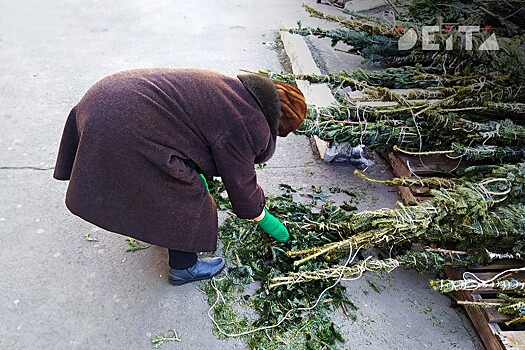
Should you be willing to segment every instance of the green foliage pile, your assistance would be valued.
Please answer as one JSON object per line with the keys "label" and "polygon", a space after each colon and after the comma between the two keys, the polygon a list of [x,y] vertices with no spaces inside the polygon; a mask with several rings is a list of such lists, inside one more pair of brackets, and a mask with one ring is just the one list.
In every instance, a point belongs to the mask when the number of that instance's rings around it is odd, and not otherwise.
{"label": "green foliage pile", "polygon": [[[319,188],[315,188],[309,193],[300,195],[289,186],[281,185],[285,193],[277,197],[268,198],[267,203],[269,210],[283,221],[290,231],[291,239],[288,243],[278,243],[262,231],[252,222],[231,217],[220,227],[219,236],[223,245],[223,255],[227,262],[227,274],[206,284],[205,291],[212,306],[210,312],[217,325],[215,332],[220,336],[230,336],[245,333],[242,337],[252,349],[327,349],[336,348],[338,342],[344,341],[336,326],[330,318],[329,312],[337,308],[342,308],[350,318],[356,318],[350,313],[355,307],[345,294],[345,287],[330,280],[318,280],[311,283],[291,286],[283,286],[269,289],[270,282],[273,278],[286,275],[295,270],[292,259],[285,254],[288,249],[300,249],[338,240],[337,228],[346,226],[354,208],[349,204],[338,206],[327,200],[327,196]],[[329,267],[324,261],[312,261],[304,267],[315,270]],[[266,328],[262,330],[251,332],[260,327]]]}

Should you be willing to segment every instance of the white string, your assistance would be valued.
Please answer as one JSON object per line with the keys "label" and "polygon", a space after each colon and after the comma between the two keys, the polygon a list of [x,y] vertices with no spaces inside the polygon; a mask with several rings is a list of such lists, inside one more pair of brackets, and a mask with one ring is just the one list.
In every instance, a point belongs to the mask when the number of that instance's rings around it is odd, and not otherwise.
{"label": "white string", "polygon": [[221,293],[217,288],[215,283],[216,279],[214,277],[211,282],[211,285],[217,294],[217,298],[208,311],[208,315],[211,320],[214,324],[219,332],[225,336],[230,337],[238,337],[264,330],[266,330],[278,327],[281,324],[287,319],[292,312],[303,311],[308,311],[314,309],[318,305],[322,298],[325,293],[329,290],[335,287],[343,278],[344,272],[344,268],[348,266],[351,262],[352,263],[360,249],[360,247],[356,249],[354,254],[352,246],[350,246],[350,251],[347,259],[336,281],[330,286],[323,290],[313,305],[309,307],[296,308],[288,310],[282,319],[273,325],[259,327],[254,329],[238,333],[230,333],[223,331],[214,318],[211,314],[212,311],[218,303],[221,298],[224,302],[224,299]]}
{"label": "white string", "polygon": [[519,252],[514,254],[510,253],[501,254],[497,253],[494,253],[486,249],[485,250],[486,252],[489,257],[490,260],[503,259],[518,259],[523,260],[524,257],[525,259],[525,256],[520,253]]}
{"label": "white string", "polygon": [[483,285],[492,283],[496,280],[501,276],[510,273],[516,272],[525,271],[525,267],[521,267],[523,268],[516,268],[503,271],[497,274],[493,277],[487,280],[483,280],[478,277],[478,276],[471,272],[467,271],[463,273],[463,278],[465,281],[469,280],[468,276],[473,277],[471,278],[475,280],[478,282]]}

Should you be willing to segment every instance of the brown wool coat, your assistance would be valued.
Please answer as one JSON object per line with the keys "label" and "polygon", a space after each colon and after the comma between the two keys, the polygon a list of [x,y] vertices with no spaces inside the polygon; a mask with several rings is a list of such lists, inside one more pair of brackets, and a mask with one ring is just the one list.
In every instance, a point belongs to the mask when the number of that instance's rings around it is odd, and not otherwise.
{"label": "brown wool coat", "polygon": [[217,213],[215,204],[198,176],[199,172],[209,176],[221,176],[227,190],[234,212],[241,218],[253,218],[259,216],[265,204],[264,194],[257,181],[254,163],[265,161],[273,155],[280,113],[279,97],[273,84],[268,78],[250,74],[236,78],[205,70],[187,69],[141,69],[117,73],[101,80],[91,87],[69,114],[61,141],[54,177],[60,180],[70,180],[66,196],[66,204],[72,213],[102,228],[160,246],[185,251],[211,251],[216,249],[217,237]]}

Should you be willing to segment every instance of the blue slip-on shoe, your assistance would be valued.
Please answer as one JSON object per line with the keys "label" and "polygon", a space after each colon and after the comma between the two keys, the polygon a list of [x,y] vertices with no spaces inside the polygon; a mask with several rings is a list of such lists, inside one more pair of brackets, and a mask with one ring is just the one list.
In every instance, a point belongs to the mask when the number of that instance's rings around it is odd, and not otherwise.
{"label": "blue slip-on shoe", "polygon": [[169,273],[169,282],[173,285],[182,285],[188,283],[212,278],[218,274],[224,269],[225,263],[223,258],[219,257],[212,258],[199,258],[196,263],[192,266],[186,269],[180,270],[170,268]]}

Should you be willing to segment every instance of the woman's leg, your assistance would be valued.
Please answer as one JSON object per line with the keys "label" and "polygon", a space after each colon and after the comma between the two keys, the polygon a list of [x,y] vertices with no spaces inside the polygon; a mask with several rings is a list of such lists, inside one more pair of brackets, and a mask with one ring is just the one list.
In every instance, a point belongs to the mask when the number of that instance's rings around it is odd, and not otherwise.
{"label": "woman's leg", "polygon": [[197,261],[197,253],[193,252],[186,252],[172,249],[168,249],[169,257],[169,266],[173,269],[179,270],[183,270],[189,268],[194,265]]}
{"label": "woman's leg", "polygon": [[224,259],[217,257],[209,258],[211,257],[198,258],[197,253],[180,251],[176,250],[168,249],[169,255],[169,264],[170,268],[169,275],[169,282],[174,285],[180,285],[195,281],[209,279],[221,272],[225,266]]}

